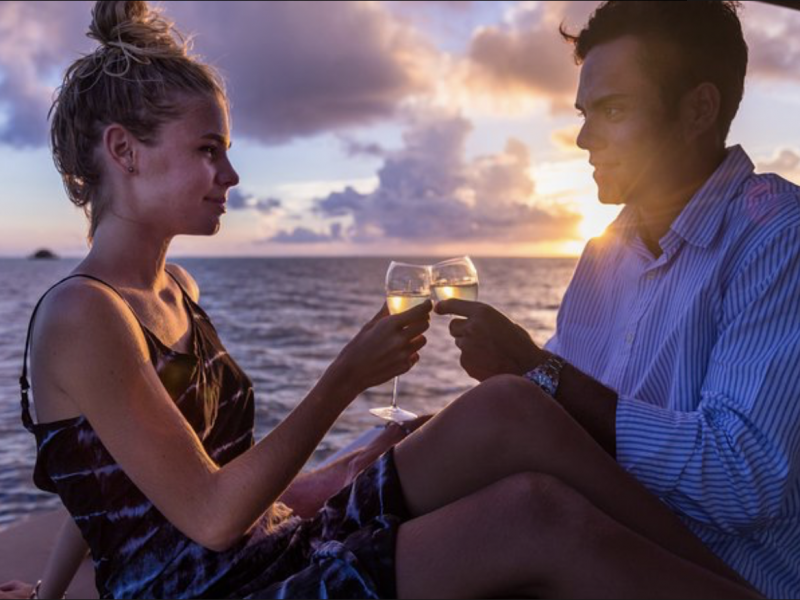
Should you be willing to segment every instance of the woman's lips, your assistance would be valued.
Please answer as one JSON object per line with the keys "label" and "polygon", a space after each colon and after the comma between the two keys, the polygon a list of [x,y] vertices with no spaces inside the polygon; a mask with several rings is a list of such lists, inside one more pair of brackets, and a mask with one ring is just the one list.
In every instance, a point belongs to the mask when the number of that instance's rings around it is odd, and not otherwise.
{"label": "woman's lips", "polygon": [[219,198],[215,199],[209,198],[205,198],[204,200],[216,206],[217,209],[223,214],[227,212],[226,203],[226,198]]}

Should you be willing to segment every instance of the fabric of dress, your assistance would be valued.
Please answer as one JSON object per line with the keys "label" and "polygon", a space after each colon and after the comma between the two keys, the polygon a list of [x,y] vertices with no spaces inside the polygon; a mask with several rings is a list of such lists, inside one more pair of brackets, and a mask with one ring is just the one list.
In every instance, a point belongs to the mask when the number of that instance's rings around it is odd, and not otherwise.
{"label": "fabric of dress", "polygon": [[[33,479],[38,487],[58,494],[90,546],[99,594],[105,598],[178,598],[201,597],[276,598],[368,598],[396,596],[394,561],[397,528],[408,516],[391,450],[358,476],[354,482],[332,497],[314,518],[303,520],[293,515],[273,524],[266,515],[232,548],[218,553],[195,543],[173,526],[132,482],[103,445],[87,419],[83,416],[51,423],[31,424],[26,402],[22,402],[24,419],[36,436],[38,455]],[[252,382],[225,350],[207,314],[183,292],[183,300],[193,324],[192,354],[176,353],[142,325],[153,364],[162,383],[203,444],[208,455],[222,466],[253,446],[254,398]]]}

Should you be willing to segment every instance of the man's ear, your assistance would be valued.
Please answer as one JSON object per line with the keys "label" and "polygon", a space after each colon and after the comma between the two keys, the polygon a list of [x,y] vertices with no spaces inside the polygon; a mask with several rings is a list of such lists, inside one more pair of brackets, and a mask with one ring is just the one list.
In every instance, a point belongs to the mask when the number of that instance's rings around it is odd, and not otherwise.
{"label": "man's ear", "polygon": [[103,133],[103,150],[112,167],[126,173],[131,174],[135,173],[137,170],[136,158],[137,160],[136,149],[138,145],[138,141],[124,126],[114,123],[106,127]]}
{"label": "man's ear", "polygon": [[703,82],[686,93],[681,100],[681,123],[685,141],[691,142],[717,128],[720,114],[721,96],[719,90],[715,84],[708,82]]}

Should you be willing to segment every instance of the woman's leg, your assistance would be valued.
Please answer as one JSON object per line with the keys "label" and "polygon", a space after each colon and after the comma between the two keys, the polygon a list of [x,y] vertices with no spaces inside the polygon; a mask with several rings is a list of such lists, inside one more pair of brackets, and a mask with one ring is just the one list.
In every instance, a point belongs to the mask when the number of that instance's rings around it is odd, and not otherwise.
{"label": "woman's leg", "polygon": [[550,476],[522,473],[502,480],[444,507],[402,525],[398,535],[396,554],[397,590],[399,598],[456,598],[473,597],[712,598],[758,597],[750,590],[677,557],[612,520],[567,486]]}
{"label": "woman's leg", "polygon": [[491,379],[455,401],[421,429],[396,447],[395,460],[411,514],[424,515],[472,494],[488,485],[517,473],[530,472],[548,474],[561,480],[614,520],[674,554],[731,579],[743,581],[697,539],[667,507],[617,464],[566,411],[534,385],[519,377],[502,376]]}

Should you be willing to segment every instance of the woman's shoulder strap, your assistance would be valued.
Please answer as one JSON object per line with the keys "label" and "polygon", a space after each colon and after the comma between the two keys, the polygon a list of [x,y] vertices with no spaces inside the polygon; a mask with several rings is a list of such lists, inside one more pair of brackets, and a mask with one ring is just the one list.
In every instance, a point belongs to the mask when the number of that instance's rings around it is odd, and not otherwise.
{"label": "woman's shoulder strap", "polygon": [[22,420],[23,424],[27,430],[33,432],[33,421],[30,412],[29,393],[30,386],[27,375],[28,365],[28,357],[32,336],[34,321],[37,313],[45,297],[54,289],[63,283],[69,280],[80,277],[96,281],[110,289],[128,304],[124,297],[113,286],[98,278],[87,274],[74,274],[64,278],[49,288],[41,297],[35,306],[30,319],[27,331],[23,360],[22,373],[19,381],[21,393],[22,415]]}

